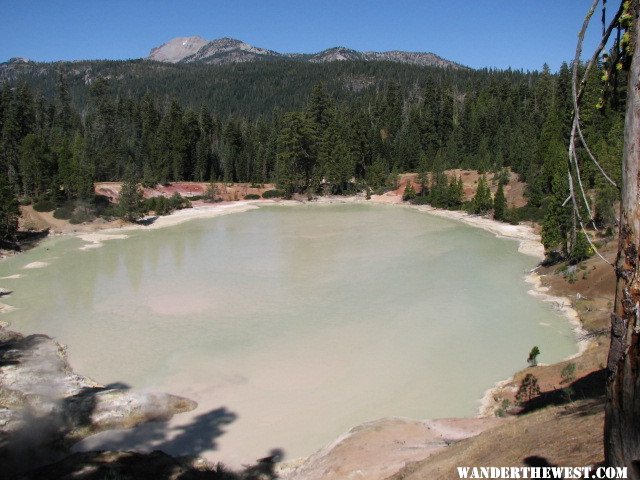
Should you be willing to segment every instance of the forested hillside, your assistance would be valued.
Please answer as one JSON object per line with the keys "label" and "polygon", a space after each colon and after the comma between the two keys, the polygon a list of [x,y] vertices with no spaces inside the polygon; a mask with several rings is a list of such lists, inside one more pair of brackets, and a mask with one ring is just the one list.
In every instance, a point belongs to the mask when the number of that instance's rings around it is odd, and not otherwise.
{"label": "forested hillside", "polygon": [[[286,194],[344,193],[393,187],[397,173],[412,171],[421,173],[426,193],[452,181],[439,173],[448,168],[476,169],[485,172],[499,172],[508,166],[529,184],[529,205],[522,214],[544,219],[545,246],[566,252],[571,207],[562,205],[568,194],[566,148],[571,121],[570,72],[566,64],[554,75],[545,67],[541,72],[483,71],[412,66],[385,62],[336,62],[320,65],[295,62],[267,61],[230,65],[164,64],[146,61],[106,62],[41,63],[17,62],[1,65],[0,118],[0,166],[9,191],[21,198],[92,201],[92,182],[118,180],[128,176],[149,185],[180,180],[244,182],[277,182]],[[617,85],[602,101],[601,71],[595,70],[586,87],[583,130],[598,157],[613,178],[618,178],[622,136],[622,112],[624,85]],[[594,200],[599,223],[611,225],[616,191],[598,180],[590,164],[583,164],[583,173]]]}

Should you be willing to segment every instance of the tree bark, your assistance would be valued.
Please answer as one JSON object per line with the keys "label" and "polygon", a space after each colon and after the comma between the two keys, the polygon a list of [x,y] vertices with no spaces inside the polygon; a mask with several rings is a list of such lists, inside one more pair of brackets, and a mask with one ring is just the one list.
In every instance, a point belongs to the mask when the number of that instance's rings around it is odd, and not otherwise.
{"label": "tree bark", "polygon": [[639,254],[640,234],[640,214],[639,203],[640,181],[638,176],[640,165],[640,43],[636,34],[640,29],[640,18],[638,14],[638,0],[634,0],[632,5],[633,23],[631,31],[633,42],[633,55],[628,79],[627,102],[624,133],[624,149],[622,163],[623,177],[618,255],[616,265],[617,284],[614,311],[611,317],[611,343],[607,365],[607,374],[605,418],[605,460],[608,465],[628,467],[628,478],[639,480],[640,476],[640,262]]}

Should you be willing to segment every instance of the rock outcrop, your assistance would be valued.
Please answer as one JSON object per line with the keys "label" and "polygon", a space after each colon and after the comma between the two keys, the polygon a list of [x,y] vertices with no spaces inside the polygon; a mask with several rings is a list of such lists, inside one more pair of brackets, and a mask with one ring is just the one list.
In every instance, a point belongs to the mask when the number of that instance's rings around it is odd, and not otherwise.
{"label": "rock outcrop", "polygon": [[184,398],[162,393],[146,393],[133,391],[123,384],[101,385],[86,377],[74,373],[67,361],[64,348],[46,335],[33,335],[25,336],[0,327],[0,462],[3,466],[3,473],[18,473],[23,470],[54,461],[66,455],[71,445],[86,436],[106,429],[127,428],[152,420],[167,420],[177,413],[193,410],[197,403]]}

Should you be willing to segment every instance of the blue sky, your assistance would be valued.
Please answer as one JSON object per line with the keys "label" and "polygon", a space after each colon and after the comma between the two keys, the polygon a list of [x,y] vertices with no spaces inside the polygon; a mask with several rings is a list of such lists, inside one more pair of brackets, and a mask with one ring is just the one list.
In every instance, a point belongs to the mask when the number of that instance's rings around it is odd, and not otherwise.
{"label": "blue sky", "polygon": [[[211,39],[227,36],[240,39],[257,46],[283,52],[313,52],[340,45],[360,50],[388,50],[431,51],[441,56],[475,68],[486,67],[525,69],[539,69],[545,61],[555,70],[574,55],[577,33],[591,0],[342,0],[289,0],[171,0],[140,1],[132,0],[0,0],[0,62],[19,55],[40,61],[87,59],[122,59],[145,57],[151,48],[177,36],[199,35]],[[587,39],[589,45],[595,46],[598,27],[591,28]],[[612,10],[616,2],[609,2]]]}

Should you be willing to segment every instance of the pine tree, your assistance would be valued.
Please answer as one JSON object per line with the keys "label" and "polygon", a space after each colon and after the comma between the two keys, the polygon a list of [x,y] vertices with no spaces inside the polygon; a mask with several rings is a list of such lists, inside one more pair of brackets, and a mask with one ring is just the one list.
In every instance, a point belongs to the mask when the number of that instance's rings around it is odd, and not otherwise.
{"label": "pine tree", "polygon": [[482,175],[479,179],[475,195],[472,201],[472,209],[473,213],[477,214],[481,214],[485,213],[492,208],[493,204],[490,190],[487,183],[486,176]]}
{"label": "pine tree", "polygon": [[433,207],[440,208],[447,208],[449,204],[449,184],[447,175],[440,168],[439,170],[434,171],[432,175],[429,191],[429,202]]}
{"label": "pine tree", "polygon": [[453,175],[449,181],[449,185],[447,199],[447,208],[452,210],[456,210],[460,209],[463,203],[464,199],[464,188],[461,176],[457,178]]}
{"label": "pine tree", "polygon": [[326,90],[324,83],[320,82],[313,87],[310,98],[307,105],[307,110],[310,119],[314,122],[318,129],[318,134],[321,134],[328,126],[335,114],[335,107],[332,100]]}
{"label": "pine tree", "polygon": [[0,172],[0,244],[5,248],[17,248],[17,244],[16,233],[18,229],[18,218],[20,213],[17,199],[16,199],[6,176]]}
{"label": "pine tree", "polygon": [[506,212],[507,205],[506,196],[505,198],[503,183],[499,182],[498,188],[494,197],[494,212],[493,216],[495,220],[504,221]]}
{"label": "pine tree", "polygon": [[140,219],[146,212],[143,203],[143,197],[142,192],[134,175],[133,168],[129,165],[126,170],[125,177],[121,187],[117,208],[118,216],[123,219],[130,222],[134,222]]}
{"label": "pine tree", "polygon": [[277,170],[277,183],[289,196],[297,191],[306,191],[310,185],[316,164],[316,139],[314,126],[306,114],[298,112],[290,112],[283,117],[283,128],[278,137]]}
{"label": "pine tree", "polygon": [[552,183],[552,192],[547,204],[546,212],[542,224],[541,239],[546,251],[550,252],[558,248],[564,256],[568,255],[568,236],[571,226],[571,205],[563,205],[568,195],[568,188],[566,180],[562,172],[558,171],[554,176]]}
{"label": "pine tree", "polygon": [[382,158],[378,156],[373,163],[366,172],[366,181],[368,186],[375,190],[384,187],[387,178],[389,174],[386,162]]}
{"label": "pine tree", "polygon": [[420,190],[419,194],[422,196],[427,196],[428,194],[429,168],[427,155],[423,152],[420,156],[420,160],[418,166],[418,173],[417,180],[420,185]]}

